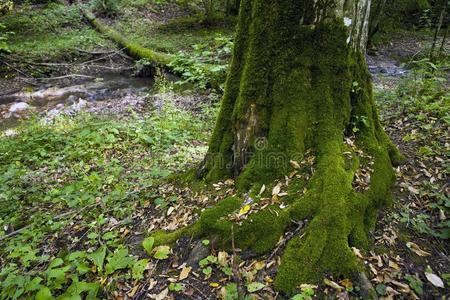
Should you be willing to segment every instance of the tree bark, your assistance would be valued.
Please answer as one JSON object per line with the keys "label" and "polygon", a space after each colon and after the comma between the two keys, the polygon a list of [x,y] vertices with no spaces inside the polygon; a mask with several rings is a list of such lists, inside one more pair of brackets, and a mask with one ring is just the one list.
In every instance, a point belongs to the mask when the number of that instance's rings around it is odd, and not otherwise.
{"label": "tree bark", "polygon": [[[392,165],[400,162],[402,157],[385,133],[380,123],[372,96],[371,79],[366,66],[364,55],[367,40],[370,0],[349,1],[277,0],[242,0],[233,58],[220,111],[205,160],[197,175],[210,182],[231,177],[235,177],[237,188],[254,200],[256,207],[261,198],[258,194],[263,184],[270,186],[262,198],[271,197],[272,186],[281,185],[289,194],[281,199],[288,207],[280,209],[276,195],[268,207],[251,213],[240,225],[234,228],[237,246],[260,255],[273,249],[291,222],[309,220],[308,225],[302,234],[294,237],[287,243],[274,285],[280,290],[291,294],[299,284],[319,281],[325,273],[348,276],[356,273],[361,269],[350,247],[368,247],[367,233],[374,225],[377,208],[389,202],[389,189],[394,180]],[[168,234],[159,232],[154,235],[157,244],[172,242],[185,233],[196,236],[217,235],[223,247],[229,247],[230,229],[235,222],[230,217],[246,203],[241,197],[232,197],[203,212],[195,224]],[[367,188],[358,191],[354,176],[362,170],[371,170]],[[289,184],[283,183],[285,179],[289,173]]]}

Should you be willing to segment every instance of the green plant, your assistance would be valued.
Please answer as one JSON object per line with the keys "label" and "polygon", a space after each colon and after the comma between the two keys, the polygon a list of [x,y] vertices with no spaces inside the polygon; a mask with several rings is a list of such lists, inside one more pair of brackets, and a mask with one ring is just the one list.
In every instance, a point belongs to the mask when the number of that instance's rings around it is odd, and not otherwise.
{"label": "green plant", "polygon": [[[125,278],[141,279],[147,267],[148,259],[140,259],[131,255],[118,228],[113,230],[108,225],[111,220],[118,220],[125,226],[135,206],[152,186],[157,186],[162,179],[187,161],[187,157],[199,150],[192,146],[192,141],[205,141],[213,120],[203,120],[190,113],[177,108],[169,101],[165,101],[159,112],[142,117],[132,115],[120,120],[83,114],[71,118],[59,117],[52,123],[44,123],[38,118],[32,118],[16,128],[18,135],[12,137],[0,136],[0,239],[13,230],[22,229],[18,234],[4,240],[0,249],[0,299],[43,297],[51,295],[78,296],[93,300],[97,294],[114,287],[114,283],[105,287],[99,284],[101,276],[107,276],[113,281]],[[168,252],[160,248],[155,255],[161,259],[167,258]],[[49,240],[55,241],[65,247],[49,247]],[[153,250],[150,242],[146,241],[145,245],[148,251]],[[178,155],[170,155],[175,149]],[[174,203],[171,197],[167,202]]]}
{"label": "green plant", "polygon": [[[231,54],[233,47],[233,42],[228,38],[218,34],[211,43],[194,44],[192,53],[184,52],[179,52],[174,58],[169,65],[174,71],[179,73],[182,77],[182,79],[176,83],[180,85],[188,84],[192,84],[201,89],[206,89],[211,78],[224,78],[228,65],[228,60]],[[205,69],[204,64],[209,64],[210,66]]]}
{"label": "green plant", "polygon": [[120,9],[121,0],[93,0],[91,4],[91,5],[96,13],[104,16],[111,17],[112,17],[118,14],[120,10],[119,7]]}
{"label": "green plant", "polygon": [[9,36],[10,36],[15,33],[9,31],[5,31],[6,26],[2,23],[0,23],[0,52],[4,52],[9,53],[10,51],[10,47],[9,49],[8,42]]}

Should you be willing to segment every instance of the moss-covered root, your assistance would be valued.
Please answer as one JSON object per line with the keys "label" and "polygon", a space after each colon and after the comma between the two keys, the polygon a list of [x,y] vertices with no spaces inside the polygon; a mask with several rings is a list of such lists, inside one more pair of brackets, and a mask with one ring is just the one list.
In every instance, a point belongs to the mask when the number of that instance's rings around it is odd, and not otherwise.
{"label": "moss-covered root", "polygon": [[234,235],[235,243],[240,249],[249,250],[256,254],[260,254],[265,253],[273,248],[283,234],[289,222],[289,214],[276,206],[270,206],[265,209],[252,214],[239,226],[229,219],[240,210],[243,200],[235,196],[222,200],[213,207],[205,210],[201,215],[198,221],[189,227],[181,228],[172,232],[157,231],[152,236],[155,240],[155,246],[166,244],[167,245],[173,244],[182,236],[201,237],[206,236],[213,237],[217,237],[218,246],[224,249],[231,249],[232,241]]}

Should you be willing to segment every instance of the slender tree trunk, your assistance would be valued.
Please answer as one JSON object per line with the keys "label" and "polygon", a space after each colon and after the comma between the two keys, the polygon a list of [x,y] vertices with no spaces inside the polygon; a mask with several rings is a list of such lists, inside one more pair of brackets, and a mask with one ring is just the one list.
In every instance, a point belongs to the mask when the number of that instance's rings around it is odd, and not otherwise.
{"label": "slender tree trunk", "polygon": [[444,50],[445,45],[447,37],[448,37],[449,29],[450,27],[448,23],[446,29],[446,30],[442,39],[440,47],[438,56],[440,57],[442,54]]}
{"label": "slender tree trunk", "polygon": [[371,45],[372,43],[373,38],[375,35],[379,30],[380,23],[383,13],[385,5],[387,1],[388,0],[377,0],[375,4],[376,4],[374,8],[371,13],[369,28],[368,40],[368,44]]}
{"label": "slender tree trunk", "polygon": [[[197,175],[209,182],[234,177],[239,190],[249,196],[228,198],[219,202],[215,207],[205,210],[194,225],[169,233],[158,232],[154,236],[157,244],[172,242],[184,234],[199,236],[216,235],[220,246],[229,247],[232,226],[237,247],[259,254],[272,250],[293,220],[297,222],[307,222],[306,229],[287,243],[275,281],[276,288],[291,294],[298,284],[321,280],[324,273],[349,276],[361,269],[350,247],[368,247],[367,233],[374,225],[377,208],[389,202],[389,189],[394,180],[392,164],[400,162],[402,157],[385,133],[380,123],[372,95],[371,79],[366,66],[364,55],[367,40],[370,0],[339,1],[335,0],[242,0],[232,62],[221,107],[207,155]],[[252,209],[245,219],[236,224],[232,216],[250,202]],[[367,187],[360,189],[355,179],[363,170],[371,173],[366,179]],[[281,199],[276,198],[280,189],[289,194]],[[266,192],[258,196],[263,184],[267,186]],[[257,204],[268,200],[270,206]],[[280,207],[279,201],[286,204]]]}
{"label": "slender tree trunk", "polygon": [[448,0],[444,0],[443,2],[443,6],[439,17],[438,23],[435,30],[433,41],[430,51],[430,60],[433,60],[434,58],[434,52],[437,42],[439,33],[443,23],[444,18],[447,8],[447,4]]}

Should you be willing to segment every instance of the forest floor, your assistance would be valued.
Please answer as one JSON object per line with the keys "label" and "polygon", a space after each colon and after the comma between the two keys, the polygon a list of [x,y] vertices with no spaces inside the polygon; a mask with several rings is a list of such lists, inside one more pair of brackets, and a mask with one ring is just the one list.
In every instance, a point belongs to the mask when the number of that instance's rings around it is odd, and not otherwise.
{"label": "forest floor", "polygon": [[[196,71],[196,61],[210,62],[225,66],[231,52],[233,27],[228,19],[207,27],[199,23],[190,10],[174,5],[151,5],[141,1],[129,1],[119,15],[103,19],[136,43],[177,55],[178,63],[192,72],[182,79],[158,72],[153,80],[130,78],[131,73],[147,75],[146,61],[134,63],[119,49],[84,23],[76,7],[57,4],[28,8],[0,20],[17,33],[10,38],[12,55],[0,57],[3,63],[0,102],[0,173],[0,298],[48,299],[54,296],[120,299],[237,299],[237,286],[243,286],[249,299],[283,299],[271,284],[279,262],[280,249],[259,258],[235,249],[241,255],[236,263],[232,254],[216,249],[214,241],[181,239],[172,247],[153,247],[147,236],[156,229],[172,230],[193,223],[201,210],[235,193],[232,179],[209,186],[191,186],[173,182],[172,176],[196,165],[205,155],[221,92],[205,89],[205,78]],[[368,57],[369,68],[374,76],[374,94],[386,130],[408,161],[396,169],[398,179],[394,187],[394,204],[382,210],[375,231],[371,233],[373,244],[371,249],[353,249],[367,269],[368,277],[380,297],[387,299],[443,299],[450,296],[449,195],[450,106],[448,60],[435,65],[423,58],[431,37],[424,33],[398,32],[386,35],[377,56]],[[326,277],[319,285],[303,285],[295,299],[357,299],[360,295],[359,283],[343,278]],[[23,101],[32,108],[11,113],[11,106]],[[290,236],[287,232],[280,240],[280,246]],[[75,74],[79,77],[56,78]]]}

